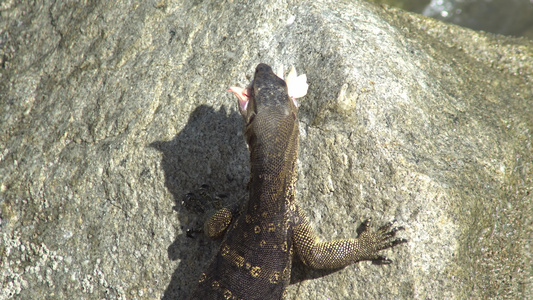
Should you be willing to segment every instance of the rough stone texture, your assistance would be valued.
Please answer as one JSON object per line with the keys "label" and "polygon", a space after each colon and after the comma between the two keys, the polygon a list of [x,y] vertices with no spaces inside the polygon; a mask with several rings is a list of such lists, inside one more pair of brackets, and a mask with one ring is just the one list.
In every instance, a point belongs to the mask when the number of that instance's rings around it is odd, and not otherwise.
{"label": "rough stone texture", "polygon": [[407,229],[400,234],[410,242],[384,252],[395,263],[383,267],[365,261],[328,275],[297,266],[294,282],[289,288],[289,299],[532,298],[533,176],[533,44],[529,41],[482,34],[414,15],[358,1],[274,1],[261,5],[251,1],[185,1],[89,2],[49,1],[30,2],[13,0],[0,3],[0,299],[169,299],[186,297],[218,246],[201,235],[184,233],[206,217],[187,210],[181,203],[184,194],[206,183],[223,196],[222,205],[246,196],[248,160],[235,98],[225,90],[231,84],[247,85],[258,62],[289,66],[307,74],[310,88],[300,107],[301,132],[300,173],[297,196],[319,233],[326,238],[353,237],[360,222],[372,216],[376,224],[395,219]]}

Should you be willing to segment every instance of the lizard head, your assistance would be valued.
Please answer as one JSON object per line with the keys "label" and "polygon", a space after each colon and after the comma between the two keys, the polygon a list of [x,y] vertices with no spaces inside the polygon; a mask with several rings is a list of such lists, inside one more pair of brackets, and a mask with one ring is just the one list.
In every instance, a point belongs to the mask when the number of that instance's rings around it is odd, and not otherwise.
{"label": "lizard head", "polygon": [[[283,79],[283,69],[281,68],[276,75],[270,66],[260,63],[256,68],[254,78],[250,86],[245,89],[237,87],[231,87],[227,90],[234,93],[238,99],[239,105],[239,110],[244,119],[246,126],[249,127],[254,123],[261,123],[261,127],[256,129],[261,129],[267,126],[279,126],[275,120],[280,120],[283,116],[292,118],[292,123],[297,123],[297,119],[298,103],[295,99],[305,96],[308,87],[305,74],[298,76],[294,68],[292,68],[288,75],[286,80]],[[256,122],[258,117],[262,119],[268,122]]]}
{"label": "lizard head", "polygon": [[293,68],[284,81],[282,68],[278,76],[273,72],[271,67],[261,63],[256,68],[253,81],[247,89],[232,87],[228,90],[232,92],[238,97],[239,110],[244,119],[245,125],[244,135],[250,150],[251,172],[251,193],[257,189],[275,187],[281,183],[265,183],[269,181],[277,181],[282,180],[287,184],[293,183],[296,176],[296,165],[299,140],[299,134],[297,114],[299,108],[295,98],[303,97],[307,91],[306,75],[297,76]]}
{"label": "lizard head", "polygon": [[295,107],[298,108],[298,103],[295,99],[305,96],[308,88],[307,79],[305,74],[298,76],[293,66],[291,69],[286,80],[283,80],[283,67],[278,70],[277,75],[273,72],[271,67],[261,62],[256,68],[254,79],[249,87],[244,89],[239,87],[231,87],[227,90],[234,93],[238,99],[239,105],[239,111],[244,118],[246,124],[249,124],[258,111],[258,106],[285,106],[287,98],[291,99]]}

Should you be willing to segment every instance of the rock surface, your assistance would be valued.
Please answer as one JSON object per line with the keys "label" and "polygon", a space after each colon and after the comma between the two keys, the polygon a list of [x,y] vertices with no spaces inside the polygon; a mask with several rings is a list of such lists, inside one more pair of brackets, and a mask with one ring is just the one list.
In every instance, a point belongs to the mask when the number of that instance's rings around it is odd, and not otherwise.
{"label": "rock surface", "polygon": [[205,184],[225,196],[219,201],[224,205],[246,196],[248,159],[235,98],[225,90],[232,84],[248,85],[256,63],[292,66],[308,76],[309,93],[301,102],[299,118],[301,122],[298,198],[318,232],[325,238],[355,237],[358,224],[371,216],[376,224],[395,219],[407,229],[400,234],[410,242],[383,253],[395,262],[381,267],[364,261],[328,275],[297,266],[288,299],[357,299],[532,298],[533,180],[533,42],[478,33],[415,15],[358,1],[274,1],[261,5],[251,1],[89,1],[84,5],[63,1],[37,1],[32,6],[12,0],[0,5],[0,299],[184,299],[219,245],[201,235],[185,233],[206,218],[182,206],[183,195]]}

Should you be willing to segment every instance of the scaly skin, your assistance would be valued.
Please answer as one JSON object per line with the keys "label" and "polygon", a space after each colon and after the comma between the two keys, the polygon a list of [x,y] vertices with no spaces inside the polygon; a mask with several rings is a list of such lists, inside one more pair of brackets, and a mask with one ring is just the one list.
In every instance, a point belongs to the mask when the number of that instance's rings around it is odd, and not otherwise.
{"label": "scaly skin", "polygon": [[361,260],[381,260],[385,263],[391,262],[378,254],[380,250],[392,247],[406,240],[393,238],[398,228],[393,228],[390,223],[375,231],[370,230],[367,221],[364,231],[355,239],[344,239],[325,242],[320,241],[295,200],[295,189],[297,177],[297,159],[299,139],[299,133],[297,116],[298,110],[295,98],[305,95],[307,88],[305,77],[294,80],[295,76],[289,75],[293,84],[290,95],[285,81],[273,73],[268,65],[258,64],[252,85],[249,89],[229,88],[239,98],[239,108],[246,125],[244,135],[249,146],[251,166],[249,189],[249,201],[239,210],[225,208],[216,213],[206,223],[204,231],[212,238],[220,237],[225,233],[220,249],[213,261],[202,275],[198,285],[191,298],[204,300],[213,299],[252,299],[273,300],[281,299],[290,281],[291,266],[294,252],[309,267],[323,269],[340,268]]}

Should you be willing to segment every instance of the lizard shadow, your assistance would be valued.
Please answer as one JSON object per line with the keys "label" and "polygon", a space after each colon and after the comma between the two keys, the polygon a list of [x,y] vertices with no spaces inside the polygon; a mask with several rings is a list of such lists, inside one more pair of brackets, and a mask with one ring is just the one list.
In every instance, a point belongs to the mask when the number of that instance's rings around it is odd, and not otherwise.
{"label": "lizard shadow", "polygon": [[[229,206],[240,199],[247,199],[246,185],[249,177],[249,154],[242,134],[243,124],[241,115],[235,111],[229,113],[223,108],[217,111],[211,107],[201,104],[190,115],[185,127],[170,141],[153,141],[149,146],[162,153],[161,167],[164,173],[166,189],[171,193],[174,203],[173,210],[177,213],[180,227],[175,230],[180,232],[167,250],[168,259],[172,261],[180,261],[161,299],[184,299],[191,293],[200,275],[219,249],[220,241],[213,241],[198,232],[209,215],[222,206]],[[291,274],[291,284],[328,275],[339,270],[314,270],[307,267],[295,255]],[[204,200],[194,196],[199,189],[209,195],[214,191],[226,193],[228,197],[219,194],[214,197],[207,195]],[[191,194],[194,201],[189,201]],[[209,203],[216,198],[216,203]]]}
{"label": "lizard shadow", "polygon": [[177,214],[180,228],[175,229],[177,233],[174,242],[166,249],[169,261],[180,261],[179,265],[174,272],[164,293],[162,299],[184,299],[192,291],[201,273],[219,248],[219,243],[210,240],[202,234],[196,234],[195,229],[201,228],[204,220],[208,217],[212,203],[200,203],[191,207],[187,207],[182,204],[185,196],[191,191],[196,190],[200,187],[212,186],[215,191],[227,193],[231,197],[222,197],[220,205],[227,206],[242,198],[246,192],[244,188],[248,179],[248,153],[242,134],[242,118],[239,113],[234,111],[229,113],[223,108],[218,111],[206,105],[199,105],[190,115],[185,127],[170,141],[153,141],[149,146],[162,153],[161,165],[164,175],[166,188],[171,193],[174,203],[173,209]]}

